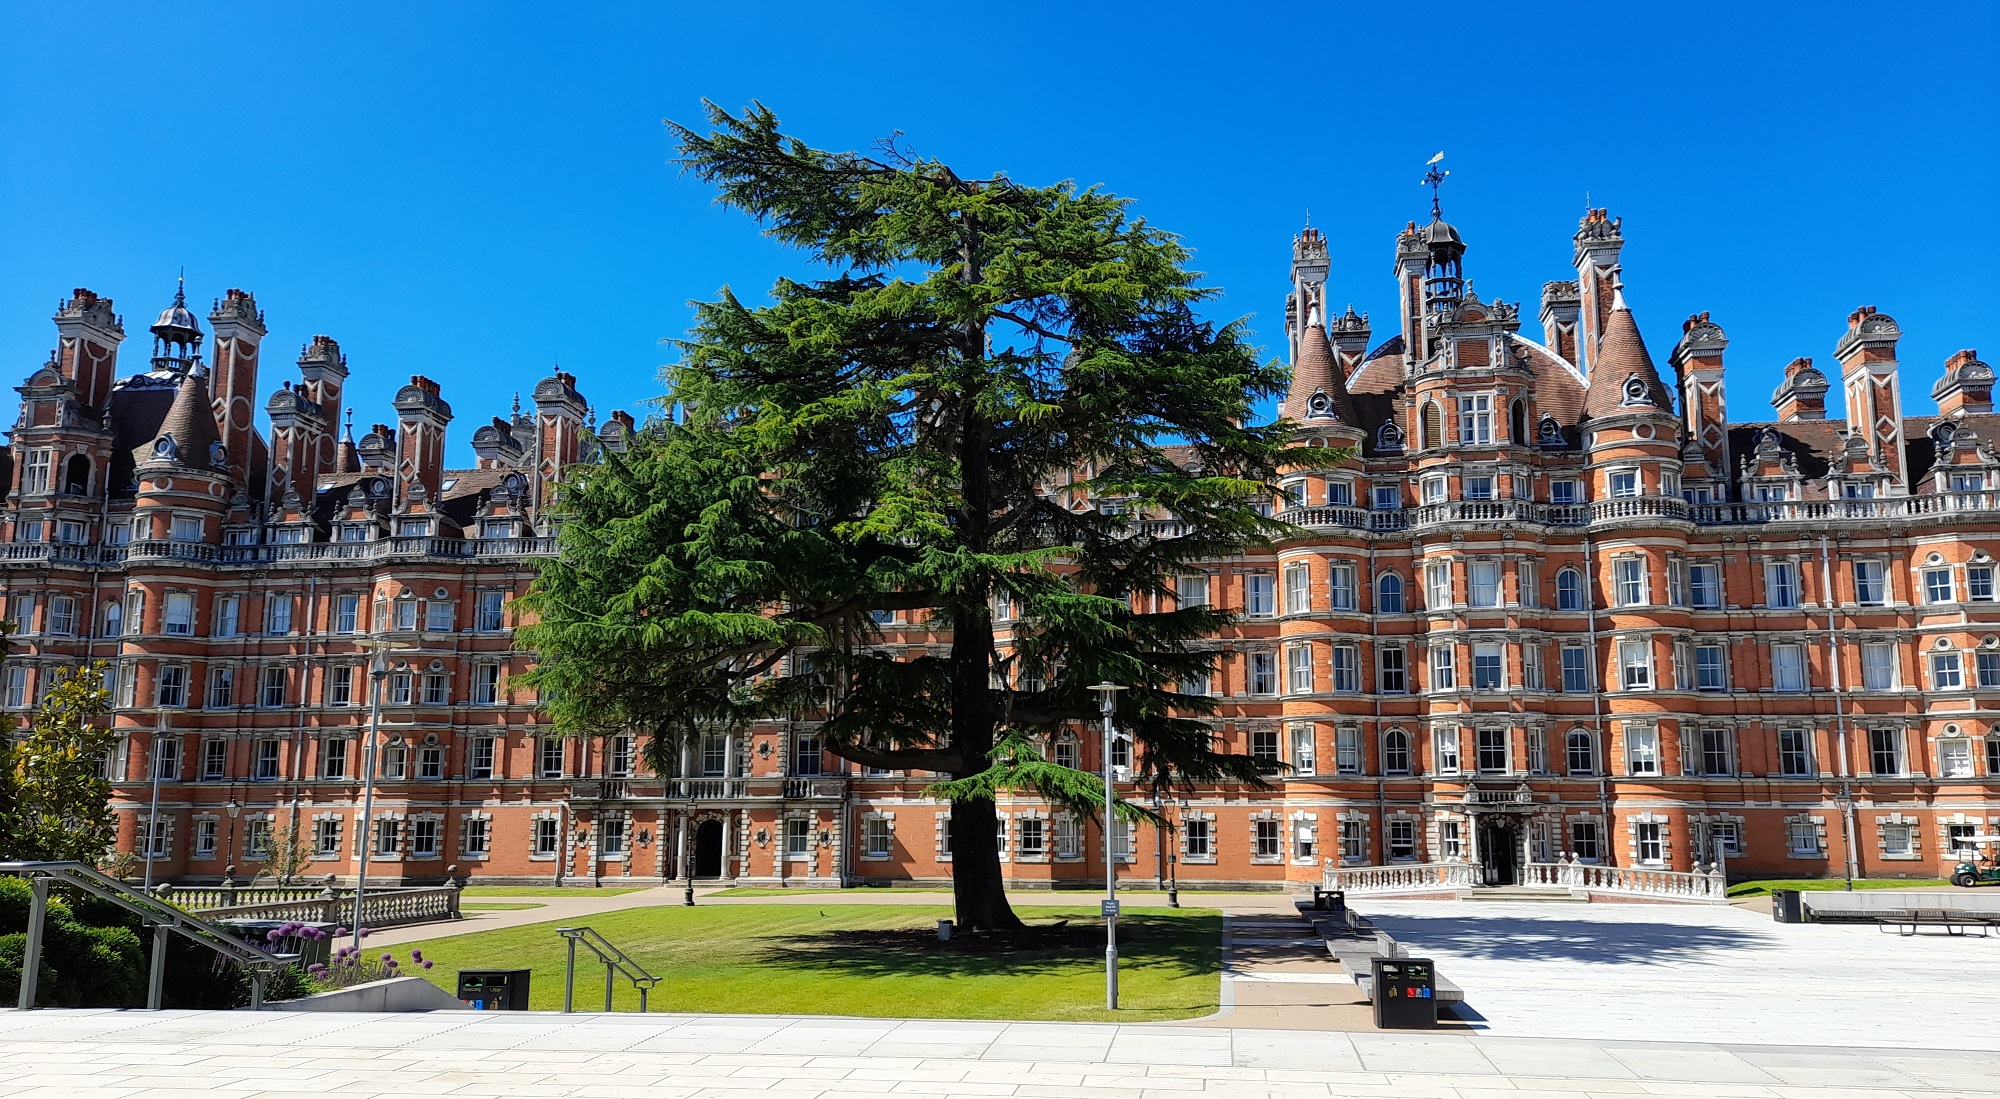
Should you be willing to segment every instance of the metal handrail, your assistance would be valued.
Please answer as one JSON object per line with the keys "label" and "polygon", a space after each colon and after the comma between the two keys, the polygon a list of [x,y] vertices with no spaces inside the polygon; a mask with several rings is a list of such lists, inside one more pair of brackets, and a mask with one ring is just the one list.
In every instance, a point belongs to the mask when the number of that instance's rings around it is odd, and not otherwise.
{"label": "metal handrail", "polygon": [[604,1011],[611,1012],[615,977],[623,975],[638,990],[640,1002],[639,1012],[644,1013],[648,1010],[648,994],[662,979],[649,973],[633,959],[589,926],[556,928],[557,934],[567,941],[567,956],[563,1012],[573,1012],[576,953],[576,946],[580,943],[592,951],[606,967],[604,999]]}
{"label": "metal handrail", "polygon": [[163,1002],[167,935],[178,934],[242,965],[249,972],[252,984],[251,1009],[262,1008],[265,981],[287,963],[242,941],[221,927],[193,916],[169,902],[137,891],[81,862],[69,861],[29,862],[0,862],[0,874],[28,876],[33,890],[18,1002],[20,1010],[32,1010],[36,994],[49,889],[52,882],[60,882],[117,905],[154,926],[154,938],[147,1008],[159,1011]]}

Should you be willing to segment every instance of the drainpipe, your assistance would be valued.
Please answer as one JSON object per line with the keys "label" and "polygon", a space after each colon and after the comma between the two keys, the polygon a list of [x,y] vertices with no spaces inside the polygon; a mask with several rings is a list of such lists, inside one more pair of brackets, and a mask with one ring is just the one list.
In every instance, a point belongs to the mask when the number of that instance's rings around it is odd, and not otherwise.
{"label": "drainpipe", "polygon": [[1602,662],[1597,640],[1595,599],[1594,595],[1596,576],[1592,543],[1587,533],[1582,542],[1586,567],[1584,593],[1587,615],[1587,632],[1591,655],[1590,668],[1594,722],[1600,757],[1597,781],[1602,826],[1599,838],[1599,858],[1605,866],[1616,866],[1615,853],[1617,847],[1613,836],[1608,779],[1610,756],[1603,706]]}
{"label": "drainpipe", "polygon": [[1840,803],[1842,808],[1846,887],[1851,892],[1857,872],[1857,864],[1855,844],[1856,824],[1848,762],[1848,728],[1844,704],[1840,643],[1835,620],[1833,591],[1834,579],[1830,565],[1829,538],[1823,533],[1819,538],[1824,589],[1827,606],[1827,621],[1831,684],[1836,713],[1838,775],[1841,781]]}

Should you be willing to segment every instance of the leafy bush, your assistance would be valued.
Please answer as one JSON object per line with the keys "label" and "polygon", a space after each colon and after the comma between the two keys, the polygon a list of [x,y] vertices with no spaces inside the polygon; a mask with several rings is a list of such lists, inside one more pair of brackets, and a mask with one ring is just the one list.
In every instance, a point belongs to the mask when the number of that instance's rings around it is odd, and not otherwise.
{"label": "leafy bush", "polygon": [[[48,905],[36,999],[39,1006],[74,1007],[130,1007],[143,1005],[147,988],[151,933],[135,915],[109,902],[86,895],[68,899],[52,896]],[[173,935],[168,940],[164,1006],[174,1009],[225,1009],[248,1005],[250,997],[249,975],[201,945]],[[0,877],[0,1006],[10,1006],[18,1000],[33,887],[21,878]],[[267,982],[266,1000],[292,999],[317,990],[305,975],[289,967]]]}

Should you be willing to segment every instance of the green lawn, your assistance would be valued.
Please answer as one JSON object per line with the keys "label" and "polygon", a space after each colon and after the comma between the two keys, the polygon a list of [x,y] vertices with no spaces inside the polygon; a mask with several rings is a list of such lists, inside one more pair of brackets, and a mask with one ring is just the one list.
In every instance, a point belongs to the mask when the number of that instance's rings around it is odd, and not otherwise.
{"label": "green lawn", "polygon": [[[762,1014],[811,1013],[849,1016],[1103,1021],[1114,1018],[1103,1007],[1103,937],[1095,908],[1035,909],[1026,915],[1034,927],[1067,919],[1073,936],[1061,946],[994,955],[966,950],[975,937],[944,945],[934,941],[935,921],[952,915],[948,906],[840,904],[641,908],[593,916],[588,924],[663,979],[650,997],[651,1010]],[[1121,919],[1121,1021],[1171,1020],[1209,1015],[1218,1008],[1221,916],[1215,909],[1129,909]],[[531,1008],[558,1011],[562,1003],[565,945],[554,922],[432,939],[393,948],[402,959],[414,948],[436,964],[422,975],[452,991],[460,968],[531,968]],[[581,949],[576,983],[578,1009],[597,1010],[602,1005],[603,967]],[[637,1010],[637,993],[621,980],[613,1002],[618,1010]],[[884,935],[898,929],[913,929],[909,936]]]}
{"label": "green lawn", "polygon": [[545,907],[544,904],[529,902],[514,903],[506,902],[476,901],[465,902],[461,901],[461,910],[471,912],[502,911],[525,910]]}
{"label": "green lawn", "polygon": [[[1729,886],[1728,896],[1732,898],[1765,896],[1777,890],[1826,891],[1846,889],[1845,879],[1775,879],[1740,882]],[[1853,883],[1854,889],[1930,888],[1948,886],[1949,882],[1936,879],[1856,879]]]}
{"label": "green lawn", "polygon": [[604,896],[636,892],[651,886],[610,886],[594,888],[589,886],[568,887],[561,886],[468,885],[461,891],[464,897],[508,897],[579,896]]}

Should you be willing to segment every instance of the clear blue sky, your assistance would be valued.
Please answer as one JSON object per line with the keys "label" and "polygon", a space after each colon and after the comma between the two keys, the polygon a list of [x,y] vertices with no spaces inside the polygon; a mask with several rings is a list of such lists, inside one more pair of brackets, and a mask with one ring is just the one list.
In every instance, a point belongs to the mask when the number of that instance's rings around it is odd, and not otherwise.
{"label": "clear blue sky", "polygon": [[800,263],[673,169],[661,117],[695,121],[701,96],[735,107],[760,98],[812,143],[851,149],[893,129],[967,173],[1102,183],[1187,240],[1222,296],[1216,317],[1248,316],[1266,348],[1279,348],[1290,238],[1309,209],[1334,250],[1330,297],[1373,312],[1379,339],[1393,319],[1392,234],[1428,207],[1418,179],[1431,152],[1448,152],[1447,214],[1469,239],[1468,270],[1483,296],[1520,300],[1531,317],[1542,282],[1569,275],[1570,236],[1589,196],[1625,219],[1627,294],[1661,366],[1686,314],[1706,308],[1730,333],[1730,408],[1738,420],[1764,418],[1779,368],[1797,354],[1829,361],[1849,310],[1870,303],[1900,319],[1907,408],[1925,412],[1943,357],[1966,346],[1999,363],[2000,5],[1644,5],[1376,4],[1093,4],[1089,3],[584,5],[8,5],[0,13],[0,378],[25,379],[53,345],[52,308],[75,285],[113,296],[127,321],[126,366],[144,365],[151,317],[166,304],[181,265],[200,307],[232,285],[255,291],[271,325],[263,386],[276,387],[311,334],[333,334],[350,355],[358,422],[388,418],[388,397],[413,372],[437,377],[455,410],[453,461],[469,461],[469,433],[561,360],[600,412],[640,406],[697,300],[728,284],[751,296]]}

